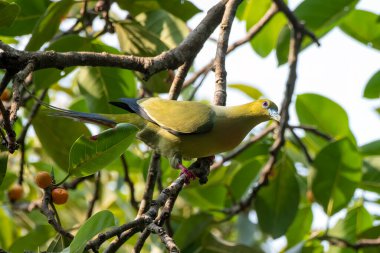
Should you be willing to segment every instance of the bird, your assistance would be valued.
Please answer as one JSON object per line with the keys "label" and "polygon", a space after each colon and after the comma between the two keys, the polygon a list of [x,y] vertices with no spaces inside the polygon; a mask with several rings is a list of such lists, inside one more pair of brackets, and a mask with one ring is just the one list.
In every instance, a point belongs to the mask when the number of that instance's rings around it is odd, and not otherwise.
{"label": "bird", "polygon": [[169,100],[155,97],[141,99],[123,98],[108,103],[125,110],[129,113],[121,114],[107,114],[85,113],[62,109],[54,113],[55,116],[65,117],[109,127],[113,127],[120,123],[130,123],[138,128],[137,137],[159,154],[169,159],[171,167],[179,169],[191,179],[196,178],[182,163],[182,159],[187,160],[198,158],[214,157],[218,154],[231,150],[240,144],[248,133],[258,124],[272,119],[279,122],[280,118],[277,105],[268,99],[259,99],[249,103],[235,106],[223,106],[211,105],[195,101],[185,101]]}

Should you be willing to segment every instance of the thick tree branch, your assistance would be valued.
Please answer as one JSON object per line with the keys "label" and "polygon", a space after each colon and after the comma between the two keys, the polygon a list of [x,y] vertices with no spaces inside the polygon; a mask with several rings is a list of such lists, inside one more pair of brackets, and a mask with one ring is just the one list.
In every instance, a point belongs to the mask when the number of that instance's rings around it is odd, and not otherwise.
{"label": "thick tree branch", "polygon": [[222,0],[208,11],[207,15],[179,46],[173,49],[154,57],[142,57],[119,55],[106,53],[82,52],[72,52],[60,53],[52,51],[42,52],[34,52],[20,51],[0,42],[0,49],[4,50],[0,54],[0,68],[11,70],[17,70],[24,69],[32,59],[34,63],[34,70],[49,68],[63,69],[67,67],[76,66],[93,66],[116,67],[138,71],[145,74],[146,78],[160,71],[167,69],[175,69],[195,56],[200,50],[205,42],[220,22],[224,11],[227,0]]}
{"label": "thick tree branch", "polygon": [[219,105],[226,105],[226,99],[227,95],[226,90],[226,79],[227,73],[225,67],[225,60],[228,44],[230,33],[237,8],[241,1],[242,0],[231,0],[227,3],[225,12],[223,16],[222,22],[220,26],[220,31],[219,38],[217,43],[217,47],[215,61],[215,85],[214,100],[214,104]]}

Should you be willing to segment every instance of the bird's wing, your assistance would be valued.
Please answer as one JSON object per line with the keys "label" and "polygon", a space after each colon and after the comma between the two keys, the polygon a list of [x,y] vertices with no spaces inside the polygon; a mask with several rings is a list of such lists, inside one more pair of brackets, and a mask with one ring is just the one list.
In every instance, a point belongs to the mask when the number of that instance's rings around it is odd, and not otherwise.
{"label": "bird's wing", "polygon": [[208,105],[197,102],[167,100],[158,98],[150,98],[137,100],[133,99],[127,99],[123,98],[116,102],[111,103],[127,110],[138,114],[145,119],[156,124],[172,133],[176,135],[189,134],[204,133],[209,131],[213,128],[215,117],[215,111]]}

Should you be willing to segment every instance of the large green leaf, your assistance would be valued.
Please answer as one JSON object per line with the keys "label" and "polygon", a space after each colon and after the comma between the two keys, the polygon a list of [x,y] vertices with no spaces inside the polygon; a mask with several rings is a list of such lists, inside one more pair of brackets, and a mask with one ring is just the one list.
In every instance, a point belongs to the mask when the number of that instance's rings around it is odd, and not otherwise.
{"label": "large green leaf", "polygon": [[287,244],[287,248],[293,247],[295,245],[301,241],[307,239],[308,233],[310,231],[313,219],[313,214],[310,205],[306,205],[304,206],[298,210],[297,215],[293,222],[286,233]]}
{"label": "large green leaf", "polygon": [[89,135],[90,133],[86,126],[83,123],[60,117],[49,116],[47,111],[40,111],[37,116],[33,119],[32,124],[37,136],[41,143],[44,150],[54,161],[61,169],[66,170],[69,168],[69,155],[71,147],[75,140],[80,136],[84,134]]}
{"label": "large green leaf", "polygon": [[356,242],[360,234],[366,230],[372,227],[373,218],[369,212],[365,208],[362,204],[358,204],[358,205],[348,211],[346,216],[338,221],[334,227],[329,231],[329,235],[335,236],[346,240],[352,243]]}
{"label": "large green leaf", "polygon": [[317,202],[322,205],[325,211],[329,215],[333,215],[347,205],[351,199],[357,186],[360,181],[362,174],[361,168],[362,164],[362,159],[355,146],[346,138],[330,144],[321,150],[316,157],[313,165],[315,169],[311,180],[313,194]]}
{"label": "large green leaf", "polygon": [[376,140],[361,146],[360,149],[359,149],[362,155],[369,156],[380,155],[380,140]]}
{"label": "large green leaf", "polygon": [[7,249],[9,248],[14,240],[16,235],[15,231],[16,227],[14,219],[14,217],[9,215],[11,214],[4,208],[0,208],[0,218],[1,222],[0,237],[0,244],[2,248]]}
{"label": "large green leaf", "polygon": [[148,29],[144,27],[139,23],[131,20],[126,20],[115,25],[115,30],[118,36],[119,43],[122,50],[128,54],[139,56],[154,56],[159,54],[170,49],[160,39],[157,35],[153,33]]}
{"label": "large green leaf", "polygon": [[16,3],[9,3],[5,1],[0,1],[0,28],[6,27],[10,27],[11,26],[18,15],[20,11],[20,6]]}
{"label": "large green leaf", "polygon": [[155,34],[165,43],[168,48],[174,48],[180,44],[188,34],[189,30],[184,22],[180,19],[163,10],[156,10],[145,13],[142,13],[136,16],[136,20],[142,24],[145,28]]}
{"label": "large green leaf", "polygon": [[[251,45],[257,54],[263,57],[265,57],[275,48],[280,31],[287,22],[286,18],[282,13],[278,13],[272,19],[251,41]],[[244,1],[245,5],[239,8],[239,18],[246,21],[246,27],[247,31],[259,21],[270,7],[273,2],[270,0],[253,0],[249,1]]]}
{"label": "large green leaf", "polygon": [[254,87],[249,85],[241,84],[229,84],[228,87],[231,88],[236,89],[242,92],[251,98],[255,100],[260,98],[263,95],[261,91]]}
{"label": "large green leaf", "polygon": [[340,29],[348,35],[362,43],[373,48],[380,49],[380,28],[379,24],[378,15],[374,13],[368,11],[360,10],[355,10],[345,17],[343,21],[340,25]]}
{"label": "large green leaf", "polygon": [[232,178],[230,184],[229,183],[230,194],[233,199],[240,199],[247,191],[248,187],[252,184],[265,162],[265,158],[261,157],[257,159],[255,158],[247,161],[243,163],[233,170],[231,174]]}
{"label": "large green leaf", "polygon": [[[35,25],[41,16],[46,10],[51,1],[47,0],[41,0],[37,1],[25,0],[15,0],[13,4],[17,4],[21,9],[20,11],[13,21],[10,27],[4,27],[0,28],[0,34],[7,36],[17,36],[31,33]],[[17,14],[17,12],[13,13],[8,13],[12,15]],[[7,1],[10,2],[12,1]]]}
{"label": "large green leaf", "polygon": [[[301,125],[313,126],[322,132],[331,136],[337,139],[343,138],[348,136],[351,140],[351,141],[355,143],[355,139],[350,131],[347,113],[346,113],[342,107],[333,101],[325,97],[316,94],[306,93],[297,96],[296,103],[296,112]],[[310,133],[306,133],[305,143],[317,151],[329,142]]]}
{"label": "large green leaf", "polygon": [[370,191],[380,193],[380,157],[376,156],[378,157],[373,157],[365,158],[363,162],[363,175],[360,184],[360,188]]}
{"label": "large green leaf", "polygon": [[208,232],[208,228],[212,221],[212,216],[208,214],[202,213],[198,213],[200,214],[193,215],[185,219],[182,219],[182,221],[177,228],[173,238],[177,245],[180,249],[184,249],[194,242],[200,239],[204,233]]}
{"label": "large green leaf", "polygon": [[79,253],[83,252],[87,242],[93,237],[100,232],[106,228],[115,225],[115,217],[109,210],[104,210],[97,213],[88,219],[80,228],[74,238],[69,247],[70,249],[70,253]]}
{"label": "large green leaf", "polygon": [[25,236],[21,237],[14,241],[12,245],[9,250],[10,252],[21,253],[29,251],[35,251],[53,236],[54,236],[55,232],[52,226],[48,225],[37,225],[36,228],[28,232]]}
{"label": "large green leaf", "polygon": [[88,104],[90,111],[98,113],[113,113],[122,112],[122,110],[108,103],[110,101],[125,97],[136,97],[136,84],[134,76],[131,71],[123,69],[106,67],[82,67],[77,76],[77,82],[81,92],[84,96]]}
{"label": "large green leaf", "polygon": [[[207,184],[203,187],[194,187],[184,190],[181,194],[182,197],[192,203],[192,206],[197,207],[201,209],[206,211],[212,209],[221,209],[224,207],[224,203],[226,198],[227,191],[225,187],[221,185],[209,185]],[[207,194],[203,193],[207,192]]]}
{"label": "large green leaf", "polygon": [[[332,1],[324,0],[306,0],[301,2],[299,6],[294,11],[294,13],[298,19],[305,23],[306,28],[310,29],[316,36],[320,38],[341,22],[342,18],[348,14],[355,6],[359,0],[336,0]],[[281,35],[277,43],[277,50],[276,52],[279,65],[280,65],[286,62],[288,57],[290,33],[289,27],[285,26],[281,32]],[[303,44],[303,48],[311,44],[311,39],[306,39]]]}
{"label": "large green leaf", "polygon": [[[371,78],[367,83],[365,88],[363,96],[370,99],[376,99],[380,98],[380,71],[377,71]],[[379,36],[379,48],[380,46],[380,34]],[[378,24],[377,24],[378,26],[380,25]],[[379,31],[380,33],[380,28]]]}
{"label": "large green leaf", "polygon": [[136,127],[130,124],[123,123],[116,126],[116,127],[105,131],[96,136],[89,137],[82,136],[75,141],[70,151],[70,161],[69,174],[77,176],[85,176],[93,174],[101,169],[102,169],[113,161],[120,157],[134,139],[137,131]]}
{"label": "large green leaf", "polygon": [[284,155],[276,164],[274,168],[273,175],[269,181],[269,185],[260,190],[254,202],[255,207],[258,216],[259,224],[263,231],[269,234],[274,238],[277,238],[285,234],[287,230],[292,223],[297,213],[300,196],[299,186],[295,174],[295,169],[293,163]]}
{"label": "large green leaf", "polygon": [[188,20],[200,11],[194,4],[189,1],[167,0],[131,0],[127,1],[123,0],[116,0],[120,7],[126,10],[130,13],[135,16],[141,13],[156,10],[163,9],[167,11],[176,16],[184,21]]}
{"label": "large green leaf", "polygon": [[33,30],[32,36],[29,41],[25,49],[29,51],[34,51],[39,49],[45,42],[50,40],[55,35],[58,30],[63,17],[67,14],[74,2],[74,0],[64,0],[60,1],[51,3],[48,8],[45,12],[43,16],[41,16],[38,22]]}
{"label": "large green leaf", "polygon": [[209,253],[232,253],[230,252],[239,253],[257,253],[262,252],[262,251],[258,249],[254,249],[253,247],[249,247],[245,245],[239,244],[232,242],[226,241],[210,233],[203,238],[202,243],[202,247],[196,252]]}
{"label": "large green leaf", "polygon": [[0,152],[0,185],[1,187],[4,178],[6,174],[7,169],[8,157],[8,152]]}

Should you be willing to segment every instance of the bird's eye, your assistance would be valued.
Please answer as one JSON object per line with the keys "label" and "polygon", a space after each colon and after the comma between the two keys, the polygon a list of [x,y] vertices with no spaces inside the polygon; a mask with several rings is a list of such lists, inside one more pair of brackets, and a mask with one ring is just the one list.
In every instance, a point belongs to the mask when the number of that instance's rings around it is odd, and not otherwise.
{"label": "bird's eye", "polygon": [[269,102],[268,101],[264,101],[262,104],[262,107],[266,109],[267,108],[269,107]]}

